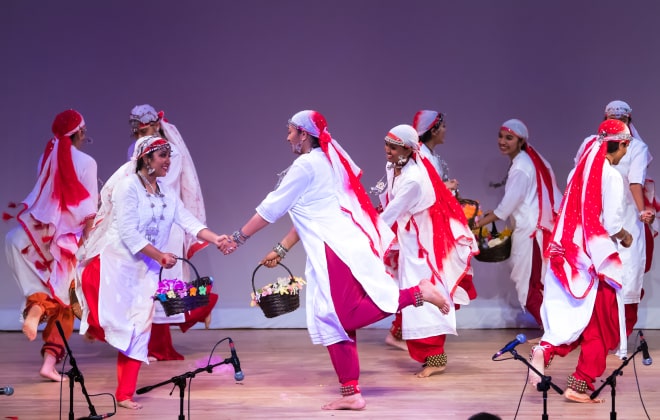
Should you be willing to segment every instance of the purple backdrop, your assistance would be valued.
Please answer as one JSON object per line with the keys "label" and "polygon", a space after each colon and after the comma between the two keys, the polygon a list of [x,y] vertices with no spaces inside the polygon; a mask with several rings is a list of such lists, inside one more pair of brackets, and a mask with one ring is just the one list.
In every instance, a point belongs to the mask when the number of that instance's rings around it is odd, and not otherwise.
{"label": "purple backdrop", "polygon": [[[503,177],[509,162],[496,149],[496,136],[500,123],[515,116],[528,124],[531,143],[551,162],[562,187],[580,141],[597,128],[606,103],[615,98],[630,102],[636,125],[654,153],[655,120],[660,87],[657,76],[660,64],[660,2],[649,0],[624,3],[612,0],[535,2],[524,0],[421,1],[339,0],[330,2],[293,0],[197,1],[69,1],[47,2],[7,0],[0,2],[0,81],[0,118],[6,164],[1,167],[3,203],[24,199],[34,183],[37,159],[49,137],[52,119],[57,112],[72,106],[84,114],[93,143],[85,150],[98,161],[100,179],[105,179],[124,161],[130,140],[127,119],[131,106],[145,102],[165,111],[168,119],[179,127],[196,162],[206,201],[209,227],[229,233],[241,225],[276,181],[276,174],[289,165],[294,157],[285,141],[285,122],[297,110],[312,108],[326,114],[331,132],[364,169],[364,185],[371,186],[384,174],[383,136],[391,126],[410,122],[415,111],[424,108],[438,109],[448,114],[447,143],[436,150],[447,160],[451,175],[459,180],[461,195],[480,200],[485,208],[494,208],[502,193],[486,185]],[[279,240],[290,225],[286,219],[259,233],[235,254],[227,258],[209,248],[193,259],[201,273],[215,276],[221,297],[213,324],[217,327],[304,327],[304,311],[267,321],[258,309],[249,308],[250,275],[258,260]],[[459,328],[531,326],[530,318],[520,313],[505,264],[489,265],[476,262],[475,281],[481,298],[459,312]],[[19,329],[18,311],[22,297],[2,257],[0,273],[7,283],[0,300],[0,329]],[[660,328],[660,303],[654,298],[657,280],[648,284],[639,324]],[[305,252],[298,246],[285,261],[297,275],[303,275]],[[284,273],[272,271],[257,279],[258,285]],[[3,223],[0,231],[3,235],[13,224]],[[659,180],[657,165],[648,173]]]}

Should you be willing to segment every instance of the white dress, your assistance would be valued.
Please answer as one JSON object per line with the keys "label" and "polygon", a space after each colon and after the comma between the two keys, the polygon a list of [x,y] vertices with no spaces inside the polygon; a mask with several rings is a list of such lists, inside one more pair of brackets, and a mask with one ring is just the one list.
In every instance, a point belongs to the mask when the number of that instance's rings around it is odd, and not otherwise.
{"label": "white dress", "polygon": [[[592,289],[581,288],[572,290],[573,295],[569,294],[551,270],[547,270],[545,278],[543,303],[541,309],[541,316],[543,321],[544,333],[542,340],[556,346],[572,343],[578,339],[590,321],[595,303],[599,280],[596,277]],[[623,181],[619,173],[606,161],[603,166],[602,187],[603,210],[601,220],[608,234],[613,235],[619,232],[623,226],[624,208],[622,204],[625,190]],[[586,267],[577,274],[583,279],[572,283],[585,285],[590,283],[592,266]],[[625,338],[625,322],[621,323],[622,305],[619,305],[620,323]],[[620,297],[622,290],[617,290],[617,301]],[[618,278],[621,270],[615,271]],[[617,251],[621,251],[622,247],[617,246]]]}
{"label": "white dress", "polygon": [[[274,192],[269,193],[256,209],[257,213],[268,222],[273,223],[288,212],[307,254],[307,261],[305,273],[308,284],[306,294],[307,326],[313,343],[327,346],[338,342],[350,340],[338,319],[330,291],[325,245],[329,246],[348,267],[377,306],[386,312],[393,313],[397,311],[399,291],[397,284],[387,272],[381,258],[372,251],[372,243],[356,223],[348,208],[341,204],[347,194],[344,189],[346,180],[339,178],[343,168],[333,168],[321,148],[315,148],[310,153],[302,155],[296,159]],[[380,234],[383,242],[389,244],[394,236],[383,224]],[[338,146],[334,139],[330,148]]]}
{"label": "white dress", "polygon": [[[395,273],[401,289],[412,287],[418,284],[420,280],[437,277],[426,258],[431,258],[431,265],[437,268],[433,246],[433,228],[428,208],[435,203],[435,194],[427,174],[421,170],[417,162],[412,159],[401,170],[401,174],[394,179],[393,169],[387,168],[388,188],[381,216],[384,222],[390,226],[397,224],[396,235],[399,247],[398,268]],[[424,305],[420,307],[410,306],[402,309],[402,339],[416,339],[448,334],[456,334],[456,316],[453,303],[447,315],[443,315],[435,305]],[[438,290],[451,300],[446,287],[438,287]],[[420,247],[426,251],[426,255],[420,255]]]}
{"label": "white dress", "polygon": [[[158,219],[157,227],[158,231],[152,239],[155,247],[162,250],[167,242],[172,224],[177,224],[193,236],[206,227],[187,210],[173,190],[161,185],[162,199],[147,194],[137,175],[132,175],[119,180],[112,193],[112,220],[104,236],[104,246],[99,250],[100,260],[99,306],[98,310],[100,326],[104,329],[106,341],[129,357],[138,360],[147,362],[147,349],[154,310],[154,302],[152,298],[157,288],[160,264],[140,252],[149,242],[146,234],[154,216]],[[86,322],[88,313],[86,306],[81,300],[83,311],[80,333],[84,334],[88,326]],[[88,259],[96,255],[87,255]]]}
{"label": "white dress", "polygon": [[[640,303],[643,279],[646,262],[646,244],[644,224],[639,218],[639,211],[634,201],[629,186],[631,184],[639,184],[643,187],[645,183],[647,168],[652,159],[647,146],[642,140],[635,138],[630,143],[626,153],[617,165],[612,166],[622,175],[624,186],[624,218],[623,226],[633,237],[632,245],[628,248],[621,247],[618,252],[622,262],[624,273],[623,289],[622,293],[624,304]],[[584,148],[593,136],[589,136],[582,143],[575,158],[576,163]]]}
{"label": "white dress", "polygon": [[541,248],[542,244],[542,232],[536,228],[539,214],[537,190],[536,169],[529,155],[525,151],[521,151],[514,158],[508,173],[504,196],[494,212],[499,219],[504,220],[511,217],[513,225],[511,254],[509,260],[511,271],[510,276],[515,285],[519,302],[524,311],[526,305],[532,266],[533,241],[534,237]]}

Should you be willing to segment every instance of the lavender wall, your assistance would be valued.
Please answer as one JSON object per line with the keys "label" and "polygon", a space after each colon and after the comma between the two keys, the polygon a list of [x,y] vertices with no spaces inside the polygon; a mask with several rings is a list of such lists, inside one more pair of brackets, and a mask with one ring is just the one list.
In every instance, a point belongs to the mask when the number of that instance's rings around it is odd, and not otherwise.
{"label": "lavender wall", "polygon": [[[294,157],[285,141],[285,121],[298,110],[312,108],[325,113],[332,133],[363,168],[365,185],[372,185],[384,174],[383,136],[391,126],[410,121],[416,109],[436,108],[448,114],[447,142],[437,150],[448,161],[451,175],[459,179],[461,195],[480,200],[487,209],[496,206],[502,192],[486,186],[504,176],[509,162],[496,149],[496,134],[501,122],[514,116],[528,123],[531,143],[551,162],[562,187],[580,141],[597,128],[606,103],[615,98],[630,102],[639,131],[654,153],[660,83],[657,76],[660,64],[660,3],[650,0],[624,3],[612,0],[535,2],[524,0],[421,1],[366,0],[306,1],[298,0],[190,1],[115,1],[111,2],[6,0],[0,3],[0,81],[0,122],[5,163],[0,169],[2,182],[0,203],[21,200],[34,184],[37,158],[49,136],[52,117],[69,106],[84,113],[93,142],[86,150],[98,161],[100,178],[105,179],[124,161],[130,140],[127,118],[132,105],[150,102],[180,128],[196,162],[206,201],[209,227],[229,233],[241,225],[276,181],[275,174],[288,166]],[[304,327],[304,310],[268,321],[257,308],[249,308],[250,276],[258,261],[289,228],[289,220],[282,220],[251,239],[248,244],[229,258],[210,248],[193,258],[200,272],[215,276],[221,297],[212,323],[216,327]],[[476,263],[475,280],[481,298],[459,312],[460,328],[527,326],[531,320],[519,311],[505,264]],[[0,329],[20,329],[18,311],[22,297],[2,257],[0,275],[6,283],[0,301]],[[656,268],[641,307],[640,326],[660,328]],[[303,274],[304,251],[298,246],[285,261],[296,274]],[[263,270],[256,282],[261,285],[284,273]],[[14,224],[0,224],[0,234],[4,235]],[[652,166],[649,174],[658,180],[658,165]]]}

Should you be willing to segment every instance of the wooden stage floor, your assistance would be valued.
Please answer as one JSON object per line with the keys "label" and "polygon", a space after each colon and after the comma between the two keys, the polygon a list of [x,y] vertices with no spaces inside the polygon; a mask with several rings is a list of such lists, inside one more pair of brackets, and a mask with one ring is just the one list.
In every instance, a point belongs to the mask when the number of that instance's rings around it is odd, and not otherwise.
{"label": "wooden stage floor", "polygon": [[[525,333],[530,340],[541,333],[537,330],[464,330],[457,336],[449,336],[446,347],[449,363],[445,373],[421,380],[412,374],[420,367],[404,352],[384,345],[385,329],[362,329],[358,336],[362,373],[360,383],[368,406],[361,412],[320,410],[321,405],[338,397],[338,383],[324,347],[312,345],[305,329],[286,329],[248,330],[192,330],[185,334],[172,330],[175,346],[187,359],[183,361],[158,362],[142,366],[137,388],[157,384],[204,366],[215,343],[230,336],[235,344],[245,378],[240,382],[235,382],[232,365],[221,365],[212,373],[200,372],[185,389],[184,419],[305,419],[328,418],[373,419],[467,419],[474,413],[485,411],[499,415],[503,419],[513,419],[520,399],[519,419],[541,419],[543,412],[543,393],[525,386],[527,370],[523,363],[512,359],[495,362],[490,357],[520,332]],[[19,419],[24,420],[69,418],[69,386],[40,380],[40,341],[28,342],[20,332],[1,332],[2,368],[0,387],[13,386],[14,395],[0,397],[0,419]],[[623,369],[623,375],[617,378],[615,411],[619,419],[646,419],[645,406],[650,419],[660,419],[660,330],[647,330],[645,335],[657,364],[642,366],[640,354]],[[75,333],[69,343],[89,394],[114,393],[116,350],[103,343],[88,343]],[[115,419],[179,419],[179,389],[167,384],[135,397],[145,407],[137,412],[118,407]],[[611,388],[606,385],[601,394],[607,401],[603,404],[578,404],[569,402],[552,390],[548,391],[547,410],[550,419],[609,419],[612,408]],[[577,356],[576,352],[565,358],[556,358],[547,373],[560,388],[564,389],[567,377],[574,369]],[[86,417],[90,412],[78,382],[74,389],[74,418]],[[91,397],[98,414],[113,412],[112,399],[107,395]],[[231,355],[226,340],[217,346],[214,363]],[[610,355],[603,380],[621,365],[621,360]],[[528,356],[532,344],[526,343],[517,347],[520,355]],[[630,340],[630,348],[634,345],[635,334]]]}

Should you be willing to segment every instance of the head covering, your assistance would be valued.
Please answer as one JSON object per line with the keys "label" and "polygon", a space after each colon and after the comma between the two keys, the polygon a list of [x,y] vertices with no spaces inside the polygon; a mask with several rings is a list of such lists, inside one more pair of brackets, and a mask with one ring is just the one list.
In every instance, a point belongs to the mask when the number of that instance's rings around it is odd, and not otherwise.
{"label": "head covering", "polygon": [[502,123],[501,129],[508,131],[512,133],[526,141],[529,137],[528,129],[524,123],[518,119],[511,119]]}
{"label": "head covering", "polygon": [[133,155],[133,160],[138,160],[149,153],[163,149],[170,149],[170,146],[167,140],[159,136],[153,135],[148,136],[144,136],[137,140]]}
{"label": "head covering", "polygon": [[620,118],[624,116],[629,117],[631,116],[632,109],[626,102],[619,100],[615,100],[607,104],[605,108],[605,116],[608,117]]}
{"label": "head covering", "polygon": [[330,163],[339,183],[339,188],[343,189],[343,194],[338,194],[337,197],[343,210],[351,215],[354,222],[358,225],[368,238],[373,252],[381,257],[393,238],[391,232],[379,218],[371,201],[360,181],[362,171],[354,162],[345,150],[333,139],[328,131],[327,122],[324,116],[315,110],[304,110],[295,114],[288,120],[288,124],[297,129],[302,130],[319,139],[320,146]]}
{"label": "head covering", "polygon": [[436,111],[430,110],[420,110],[414,116],[412,125],[417,132],[418,136],[422,135],[433,127],[438,123],[444,121],[444,114]]}
{"label": "head covering", "polygon": [[85,126],[85,122],[81,114],[73,109],[69,109],[58,114],[55,118],[52,125],[52,131],[56,138],[69,137],[84,126]]}
{"label": "head covering", "polygon": [[598,135],[602,141],[628,141],[632,139],[629,127],[623,122],[619,120],[615,119],[609,119],[603,121],[600,125],[598,129]]}
{"label": "head covering", "polygon": [[394,127],[388,132],[385,138],[385,141],[392,144],[410,148],[415,151],[419,150],[419,140],[417,132],[412,126],[406,124],[402,124]]}
{"label": "head covering", "polygon": [[164,115],[164,111],[156,112],[154,107],[148,104],[138,105],[133,108],[129,116],[129,122],[134,132],[138,129],[160,121]]}

